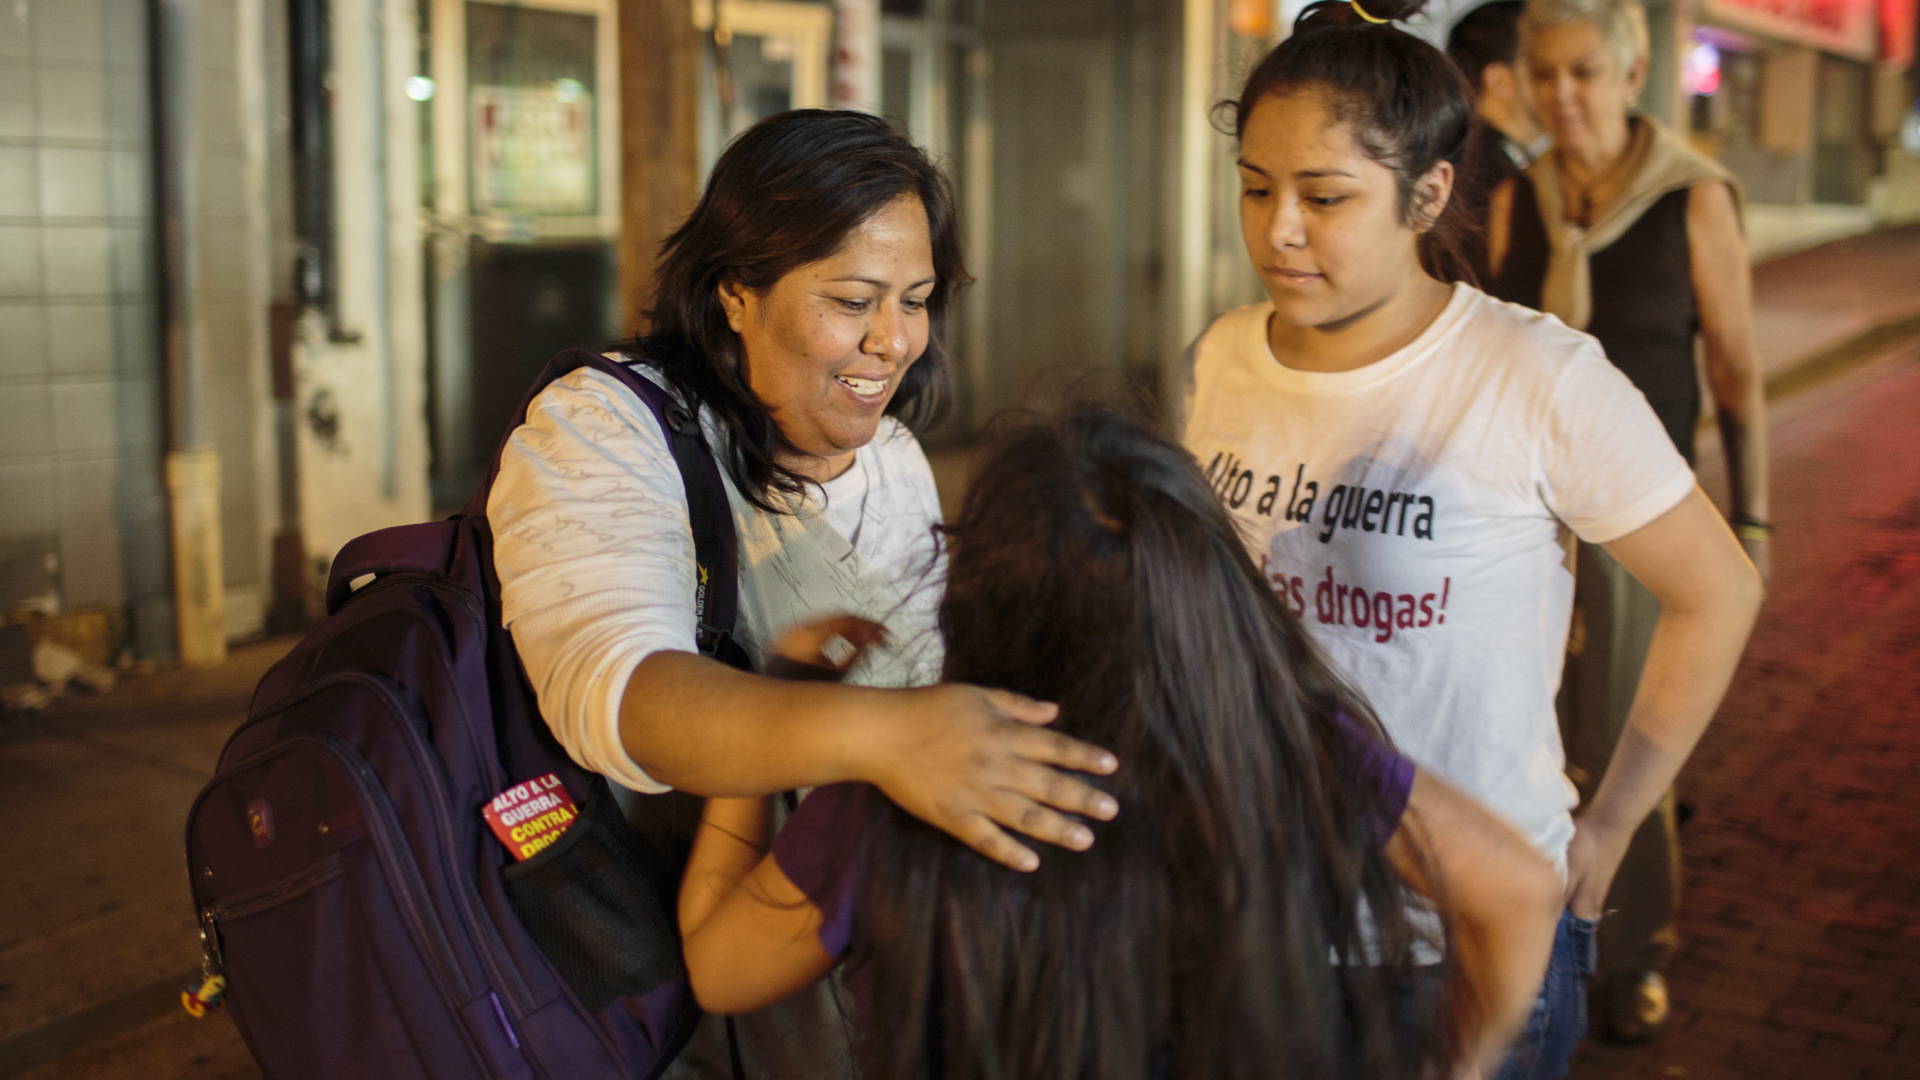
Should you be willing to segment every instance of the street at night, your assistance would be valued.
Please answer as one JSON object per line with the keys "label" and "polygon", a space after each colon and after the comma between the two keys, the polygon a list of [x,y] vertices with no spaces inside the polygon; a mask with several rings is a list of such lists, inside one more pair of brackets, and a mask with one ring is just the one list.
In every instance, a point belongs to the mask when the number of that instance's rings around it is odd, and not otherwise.
{"label": "street at night", "polygon": [[[1912,795],[1920,770],[1920,662],[1920,365],[1920,347],[1908,342],[1777,406],[1773,418],[1779,538],[1770,596],[1727,702],[1680,783],[1694,815],[1683,831],[1685,887],[1680,924],[1685,940],[1671,973],[1675,1015],[1665,1036],[1644,1047],[1585,1046],[1573,1074],[1575,1078],[1887,1078],[1907,1076],[1920,1044],[1920,938],[1913,915],[1920,896],[1920,804]],[[0,1076],[126,1078],[257,1075],[224,1013],[191,1020],[176,1004],[198,961],[177,851],[177,808],[191,797],[259,671],[287,642],[249,646],[217,673],[168,671],[6,728],[0,762],[17,796],[51,811],[44,855],[73,863],[68,921],[0,945],[12,973],[66,952],[69,973],[27,1001],[11,974]],[[10,890],[0,909],[5,926],[45,925],[48,906],[33,890]],[[113,785],[82,784],[82,775],[111,765]]]}
{"label": "street at night", "polygon": [[1920,1059],[1920,0],[5,0],[0,3],[0,1007],[0,1080],[511,1078],[1163,1080],[1905,1080]]}

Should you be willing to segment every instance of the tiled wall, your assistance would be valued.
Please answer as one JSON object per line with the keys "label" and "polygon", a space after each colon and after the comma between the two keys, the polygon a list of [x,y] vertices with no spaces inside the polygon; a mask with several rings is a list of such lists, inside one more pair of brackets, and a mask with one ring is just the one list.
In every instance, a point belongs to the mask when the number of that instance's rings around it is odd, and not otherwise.
{"label": "tiled wall", "polygon": [[[61,609],[126,609],[140,653],[162,657],[171,651],[167,523],[161,470],[164,407],[158,314],[147,4],[142,0],[7,0],[0,4],[0,611],[50,596]],[[213,3],[199,22],[203,67],[201,175],[207,187],[200,287],[210,374],[207,411],[229,481],[223,507],[228,584],[259,583],[265,577],[251,465],[255,412],[244,243],[235,242],[245,202],[222,186],[238,189],[239,123],[235,102],[231,4]]]}

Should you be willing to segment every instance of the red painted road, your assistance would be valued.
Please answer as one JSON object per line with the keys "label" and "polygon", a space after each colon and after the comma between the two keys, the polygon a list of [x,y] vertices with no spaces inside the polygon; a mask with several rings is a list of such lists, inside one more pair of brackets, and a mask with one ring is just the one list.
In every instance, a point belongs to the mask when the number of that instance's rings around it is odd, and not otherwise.
{"label": "red painted road", "polygon": [[1836,383],[1796,398],[1773,416],[1775,555],[1771,593],[1725,705],[1682,777],[1681,792],[1697,812],[1682,834],[1686,884],[1681,921],[1685,942],[1670,974],[1676,1014],[1663,1039],[1644,1048],[1583,1048],[1574,1080],[1655,1077],[1847,1080],[1920,1076],[1920,764],[1920,346],[1907,345]]}

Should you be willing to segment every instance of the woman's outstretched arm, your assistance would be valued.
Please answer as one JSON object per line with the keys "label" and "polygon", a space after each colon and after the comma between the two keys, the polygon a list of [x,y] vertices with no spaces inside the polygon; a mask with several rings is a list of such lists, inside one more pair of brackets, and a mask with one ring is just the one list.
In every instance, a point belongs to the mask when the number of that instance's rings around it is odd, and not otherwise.
{"label": "woman's outstretched arm", "polygon": [[1553,867],[1520,833],[1471,798],[1421,768],[1416,771],[1406,810],[1385,849],[1389,861],[1412,889],[1435,903],[1450,924],[1455,959],[1454,1018],[1463,1053],[1461,1076],[1493,1075],[1524,1023],[1543,980],[1562,904],[1562,884]]}
{"label": "woman's outstretched arm", "polygon": [[794,682],[743,673],[696,654],[661,651],[637,665],[619,709],[620,736],[629,756],[651,777],[680,790],[711,796],[756,795],[846,781],[871,782],[902,808],[1010,868],[1029,871],[1039,864],[1034,852],[1008,835],[1010,829],[1051,844],[1070,847],[1079,827],[1065,813],[1108,819],[1118,811],[1112,798],[1064,770],[1105,775],[1117,766],[1111,754],[1046,728],[1058,709],[1011,693],[958,684],[912,689],[862,688],[826,682]]}

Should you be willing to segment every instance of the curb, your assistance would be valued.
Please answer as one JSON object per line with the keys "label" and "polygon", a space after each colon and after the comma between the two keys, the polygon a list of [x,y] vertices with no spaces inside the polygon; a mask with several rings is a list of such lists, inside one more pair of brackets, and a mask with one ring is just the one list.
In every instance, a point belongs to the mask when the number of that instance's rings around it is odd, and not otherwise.
{"label": "curb", "polygon": [[1765,398],[1770,404],[1816,386],[1842,374],[1884,350],[1920,333],[1920,310],[1876,325],[1815,351],[1799,361],[1776,372],[1765,379]]}

